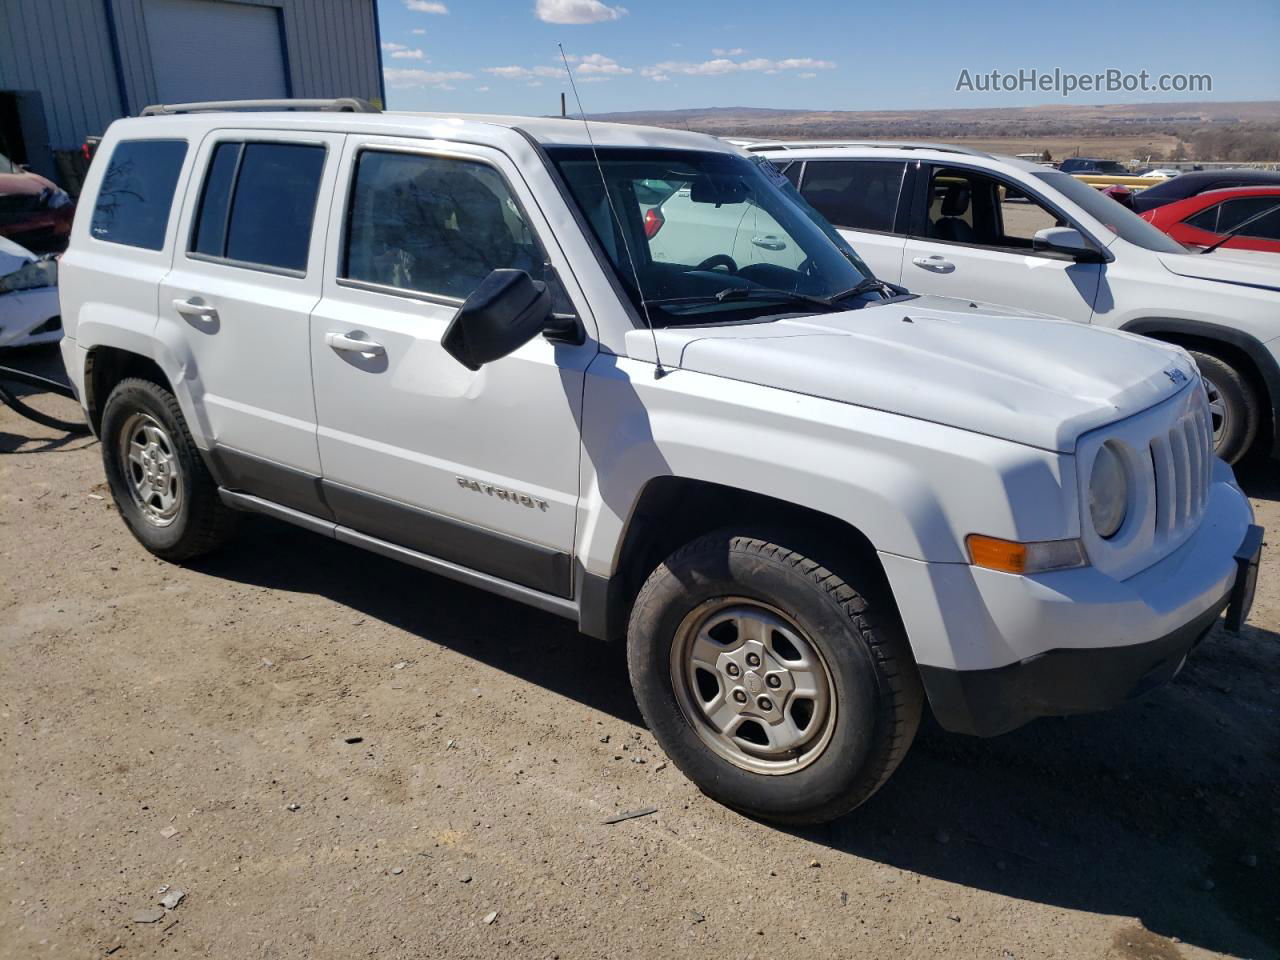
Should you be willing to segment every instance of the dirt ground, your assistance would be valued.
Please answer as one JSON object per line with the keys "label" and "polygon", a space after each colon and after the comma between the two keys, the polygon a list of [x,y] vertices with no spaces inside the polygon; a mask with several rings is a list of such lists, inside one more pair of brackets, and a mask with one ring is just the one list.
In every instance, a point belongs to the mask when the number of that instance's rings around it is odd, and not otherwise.
{"label": "dirt ground", "polygon": [[[1268,552],[1251,626],[1238,638],[1216,629],[1175,682],[1111,714],[1040,722],[992,741],[949,736],[929,721],[891,783],[855,814],[820,830],[788,831],[748,820],[707,800],[661,757],[630,696],[622,650],[580,636],[568,622],[262,518],[247,518],[239,539],[218,555],[184,569],[154,560],[130,537],[109,503],[96,444],[32,425],[0,406],[0,957],[432,958],[745,957],[1183,958],[1280,955],[1280,555]],[[1280,484],[1273,464],[1242,475],[1263,524],[1280,528]],[[134,923],[168,884],[186,897],[157,923]],[[653,806],[657,814],[607,825],[617,812]]]}

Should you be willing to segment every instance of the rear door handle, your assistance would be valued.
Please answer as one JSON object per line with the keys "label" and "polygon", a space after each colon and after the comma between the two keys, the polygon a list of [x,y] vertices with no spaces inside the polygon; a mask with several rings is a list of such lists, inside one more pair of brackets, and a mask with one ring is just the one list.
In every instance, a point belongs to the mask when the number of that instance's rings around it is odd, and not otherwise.
{"label": "rear door handle", "polygon": [[198,295],[188,299],[173,299],[173,305],[176,311],[182,316],[196,318],[207,321],[214,321],[218,319],[218,313],[215,307],[205,302]]}
{"label": "rear door handle", "polygon": [[775,235],[760,235],[752,237],[751,241],[755,246],[772,251],[779,251],[786,248],[786,242]]}
{"label": "rear door handle", "polygon": [[336,351],[357,353],[375,356],[381,356],[385,354],[385,349],[381,344],[355,336],[333,332],[329,332],[325,334],[325,343]]}
{"label": "rear door handle", "polygon": [[955,270],[955,265],[950,261],[939,255],[933,255],[929,256],[922,256],[913,258],[912,262],[917,266],[934,272],[943,273],[949,273]]}

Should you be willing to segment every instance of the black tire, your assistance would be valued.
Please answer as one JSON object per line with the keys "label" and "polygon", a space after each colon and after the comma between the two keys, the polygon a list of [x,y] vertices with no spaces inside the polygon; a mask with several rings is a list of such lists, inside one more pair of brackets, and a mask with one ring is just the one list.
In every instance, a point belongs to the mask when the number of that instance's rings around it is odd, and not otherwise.
{"label": "black tire", "polygon": [[1234,366],[1213,354],[1192,350],[1191,354],[1205,380],[1212,400],[1215,393],[1221,402],[1220,413],[1215,412],[1214,421],[1215,438],[1214,445],[1216,455],[1232,465],[1241,460],[1251,447],[1257,435],[1261,420],[1261,407],[1255,391],[1247,379]]}
{"label": "black tire", "polygon": [[[234,529],[237,514],[222,503],[213,480],[191,435],[176,399],[168,390],[148,380],[130,378],[122,381],[112,390],[105,405],[100,434],[105,474],[116,506],[135,538],[149,551],[160,558],[174,562],[186,561],[211,552],[224,542]],[[147,518],[135,497],[121,448],[121,432],[139,414],[154,418],[172,441],[172,460],[181,480],[181,496],[175,514],[166,526],[158,526]]]}
{"label": "black tire", "polygon": [[[628,664],[633,690],[648,726],[673,763],[711,798],[752,816],[786,824],[822,823],[846,814],[868,799],[890,776],[905,755],[915,735],[921,717],[922,689],[897,613],[875,576],[851,573],[856,585],[802,554],[766,540],[718,530],[681,547],[650,575],[635,601],[628,629]],[[704,741],[674,688],[672,651],[682,624],[707,603],[725,602],[725,597],[765,603],[794,623],[825,662],[836,705],[827,740],[805,767],[786,773],[757,773],[725,758]]]}

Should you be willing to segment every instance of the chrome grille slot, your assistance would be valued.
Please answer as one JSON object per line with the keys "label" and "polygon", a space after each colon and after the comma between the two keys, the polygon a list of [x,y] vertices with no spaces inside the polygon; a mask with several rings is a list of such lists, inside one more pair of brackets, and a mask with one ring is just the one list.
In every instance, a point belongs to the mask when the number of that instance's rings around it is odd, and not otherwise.
{"label": "chrome grille slot", "polygon": [[1155,535],[1158,542],[1180,537],[1182,533],[1198,524],[1206,504],[1212,469],[1211,436],[1207,412],[1201,403],[1188,408],[1166,433],[1158,434],[1152,438],[1149,447],[1155,482]]}

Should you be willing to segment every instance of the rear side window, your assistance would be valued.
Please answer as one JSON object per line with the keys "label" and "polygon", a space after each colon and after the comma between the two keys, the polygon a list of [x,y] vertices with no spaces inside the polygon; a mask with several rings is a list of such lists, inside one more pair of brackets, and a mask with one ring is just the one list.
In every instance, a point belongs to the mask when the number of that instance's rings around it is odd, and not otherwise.
{"label": "rear side window", "polygon": [[192,240],[191,252],[243,264],[303,273],[307,265],[310,239],[326,152],[324,146],[304,144],[222,142],[215,148],[206,175]]}
{"label": "rear side window", "polygon": [[135,140],[119,142],[114,148],[96,199],[90,229],[92,236],[97,239],[152,250],[163,250],[166,231],[176,187],[187,149],[186,140]]}
{"label": "rear side window", "polygon": [[[500,173],[484,163],[447,158],[366,150],[359,155],[351,196],[341,277],[349,280],[464,300],[493,269],[520,268],[537,280],[543,277],[545,256]],[[649,182],[657,196],[670,187],[662,181]]]}
{"label": "rear side window", "polygon": [[802,196],[835,226],[888,232],[892,232],[905,170],[905,163],[890,161],[812,161],[807,161],[801,191]]}

